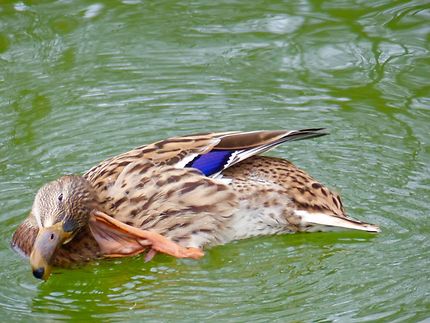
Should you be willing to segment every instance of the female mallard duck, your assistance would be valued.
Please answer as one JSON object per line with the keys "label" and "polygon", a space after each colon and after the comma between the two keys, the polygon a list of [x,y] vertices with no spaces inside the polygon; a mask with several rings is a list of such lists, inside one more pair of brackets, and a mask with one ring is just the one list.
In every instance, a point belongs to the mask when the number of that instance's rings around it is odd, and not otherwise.
{"label": "female mallard duck", "polygon": [[100,257],[121,257],[134,255],[147,251],[146,260],[150,260],[158,251],[176,257],[199,258],[203,256],[202,248],[254,236],[294,232],[307,232],[333,230],[337,228],[379,232],[378,226],[358,221],[346,216],[340,197],[288,161],[279,158],[256,156],[284,142],[326,135],[323,129],[304,129],[292,131],[265,131],[212,133],[172,138],[141,147],[104,161],[81,176],[64,176],[43,186],[37,193],[30,213],[13,235],[12,246],[29,257],[34,276],[45,280],[50,276],[51,266],[63,266]]}

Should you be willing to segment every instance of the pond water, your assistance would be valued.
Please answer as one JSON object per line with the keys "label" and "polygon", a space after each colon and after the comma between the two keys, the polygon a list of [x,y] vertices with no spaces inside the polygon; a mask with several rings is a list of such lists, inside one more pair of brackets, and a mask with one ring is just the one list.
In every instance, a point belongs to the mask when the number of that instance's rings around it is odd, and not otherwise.
{"label": "pond water", "polygon": [[[394,322],[430,320],[430,125],[430,8],[427,1],[258,1],[194,1],[178,3],[173,1],[27,1],[1,1],[0,7],[0,317],[23,321],[87,320],[122,321],[197,321],[362,322],[369,321]],[[12,233],[29,211],[35,193],[41,185],[66,173],[81,173],[103,159],[143,144],[175,135],[208,131],[275,129],[295,129],[310,127],[327,127],[331,136],[283,145],[269,154],[289,159],[341,194],[350,216],[381,225],[381,234],[333,233],[296,234],[245,240],[209,249],[202,261],[179,260],[160,255],[147,264],[141,256],[126,259],[99,261],[78,269],[57,269],[46,284],[33,278],[27,261],[12,251],[9,244]]]}

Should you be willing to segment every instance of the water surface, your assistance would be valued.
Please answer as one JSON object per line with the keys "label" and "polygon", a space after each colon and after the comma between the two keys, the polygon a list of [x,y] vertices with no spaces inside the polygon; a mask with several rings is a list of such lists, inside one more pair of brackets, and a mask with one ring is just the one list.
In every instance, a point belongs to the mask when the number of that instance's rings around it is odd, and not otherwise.
{"label": "water surface", "polygon": [[[0,316],[27,322],[36,318],[46,321],[74,319],[190,321],[206,320],[251,321],[385,322],[422,321],[430,319],[430,188],[430,108],[430,9],[426,1],[250,1],[198,1],[186,2],[118,1],[3,1],[0,5],[0,277]],[[332,135],[313,140],[296,142],[278,148],[269,154],[289,159],[341,194],[351,216],[381,225],[383,232],[376,236],[353,233],[328,233],[285,235],[240,241],[208,250],[203,261],[177,260],[161,255],[146,265],[141,257],[97,262],[74,270],[58,269],[46,284],[33,279],[27,262],[9,248],[11,235],[30,209],[35,192],[43,183],[68,173],[81,173],[101,160],[140,145],[174,135],[213,130],[297,129],[308,127],[328,127]]]}

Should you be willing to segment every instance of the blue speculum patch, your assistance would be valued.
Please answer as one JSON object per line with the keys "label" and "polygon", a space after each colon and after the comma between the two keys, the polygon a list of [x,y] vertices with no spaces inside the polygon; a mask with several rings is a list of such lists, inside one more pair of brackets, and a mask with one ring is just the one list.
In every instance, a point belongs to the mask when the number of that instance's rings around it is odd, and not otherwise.
{"label": "blue speculum patch", "polygon": [[221,170],[222,170],[224,166],[234,151],[222,150],[214,150],[206,154],[201,155],[186,165],[186,167],[190,167],[195,168],[201,171],[204,175],[209,176],[216,173]]}

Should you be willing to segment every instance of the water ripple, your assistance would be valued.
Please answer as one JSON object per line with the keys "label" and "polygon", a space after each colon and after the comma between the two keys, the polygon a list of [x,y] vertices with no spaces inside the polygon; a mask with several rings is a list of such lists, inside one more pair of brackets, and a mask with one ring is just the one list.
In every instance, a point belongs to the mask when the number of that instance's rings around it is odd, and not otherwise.
{"label": "water ripple", "polygon": [[[21,320],[98,320],[227,321],[422,321],[429,318],[428,268],[430,256],[429,233],[430,156],[428,131],[429,117],[428,10],[425,1],[399,2],[380,1],[366,3],[353,1],[278,3],[221,2],[164,4],[141,1],[124,1],[110,4],[59,1],[43,4],[18,2],[0,7],[2,26],[0,37],[0,207],[0,254],[1,264],[0,313]],[[44,183],[65,173],[81,173],[101,160],[140,145],[173,135],[212,130],[244,130],[312,127],[327,126],[333,134],[324,138],[282,146],[270,154],[289,158],[323,182],[341,193],[347,210],[352,216],[382,225],[382,234],[375,236],[351,233],[335,234],[289,235],[246,240],[211,249],[202,261],[178,260],[160,255],[147,265],[141,257],[101,261],[73,269],[58,269],[47,283],[34,282],[27,261],[14,254],[9,245],[11,235],[30,208],[35,191]]]}

